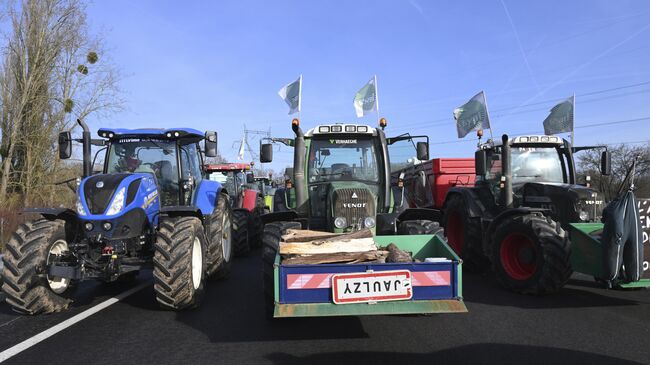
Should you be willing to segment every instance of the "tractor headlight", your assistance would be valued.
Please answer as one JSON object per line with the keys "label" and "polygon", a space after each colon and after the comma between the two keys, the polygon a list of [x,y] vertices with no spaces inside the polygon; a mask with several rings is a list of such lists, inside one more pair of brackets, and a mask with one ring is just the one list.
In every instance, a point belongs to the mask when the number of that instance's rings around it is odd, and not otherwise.
{"label": "tractor headlight", "polygon": [[364,220],[364,227],[367,228],[372,228],[374,227],[376,223],[375,218],[371,217],[366,217]]}
{"label": "tractor headlight", "polygon": [[336,228],[342,229],[347,227],[347,222],[345,217],[338,217],[334,219],[334,224]]}
{"label": "tractor headlight", "polygon": [[587,221],[589,217],[588,213],[586,211],[582,210],[579,213],[579,219],[582,221]]}
{"label": "tractor headlight", "polygon": [[125,195],[126,190],[123,186],[118,192],[115,196],[113,200],[111,205],[106,213],[109,216],[117,214],[123,210],[124,209]]}
{"label": "tractor headlight", "polygon": [[87,213],[81,201],[81,198],[79,197],[76,203],[76,207],[77,213],[81,216],[86,216],[87,214]]}

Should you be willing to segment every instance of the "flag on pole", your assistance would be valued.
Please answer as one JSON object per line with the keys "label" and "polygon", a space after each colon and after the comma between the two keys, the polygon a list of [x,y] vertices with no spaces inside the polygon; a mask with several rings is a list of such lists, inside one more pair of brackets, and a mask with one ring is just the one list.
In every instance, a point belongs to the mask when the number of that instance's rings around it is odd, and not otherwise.
{"label": "flag on pole", "polygon": [[482,129],[490,129],[489,117],[484,92],[482,91],[473,97],[466,103],[459,107],[454,109],[453,113],[457,126],[458,138],[462,138],[472,131]]}
{"label": "flag on pole", "polygon": [[285,86],[279,90],[278,94],[285,102],[289,106],[290,110],[288,114],[290,115],[296,112],[301,112],[301,93],[302,79],[302,75],[300,75],[299,79]]}
{"label": "flag on pole", "polygon": [[550,110],[550,114],[548,116],[543,122],[545,134],[546,135],[568,132],[573,132],[574,128],[574,112],[575,96],[573,96],[556,105]]}
{"label": "flag on pole", "polygon": [[376,76],[368,81],[368,83],[357,92],[354,98],[353,104],[356,112],[357,117],[362,117],[369,114],[374,111],[378,113],[378,105],[377,82]]}

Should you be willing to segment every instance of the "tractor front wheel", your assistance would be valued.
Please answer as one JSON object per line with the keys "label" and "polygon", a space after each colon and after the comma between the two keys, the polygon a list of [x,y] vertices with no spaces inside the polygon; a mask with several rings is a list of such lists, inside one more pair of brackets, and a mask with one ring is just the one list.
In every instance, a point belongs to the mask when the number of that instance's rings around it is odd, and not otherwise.
{"label": "tractor front wheel", "polygon": [[65,222],[61,220],[51,220],[41,219],[20,225],[7,244],[5,248],[2,291],[6,294],[6,301],[17,312],[31,315],[58,312],[67,308],[72,301],[72,296],[78,282],[67,278],[51,277],[47,274],[49,263],[56,257],[68,250],[68,241],[65,230]]}
{"label": "tractor front wheel", "polygon": [[275,261],[282,235],[289,229],[301,229],[301,225],[299,222],[283,221],[278,222],[274,222],[264,225],[262,239],[263,243],[262,264],[263,284],[266,319],[273,319],[275,300],[275,292],[274,267]]}
{"label": "tractor front wheel", "polygon": [[155,245],[154,264],[154,288],[157,300],[163,309],[177,310],[199,306],[205,290],[205,275],[207,242],[201,221],[195,217],[172,217],[161,219],[160,226]]}
{"label": "tractor front wheel", "polygon": [[498,225],[495,230],[492,242],[492,263],[497,278],[501,285],[512,291],[529,294],[546,294],[555,292],[562,288],[568,280],[571,274],[570,261],[570,245],[566,232],[553,220],[542,215],[531,214],[517,216],[507,219]]}

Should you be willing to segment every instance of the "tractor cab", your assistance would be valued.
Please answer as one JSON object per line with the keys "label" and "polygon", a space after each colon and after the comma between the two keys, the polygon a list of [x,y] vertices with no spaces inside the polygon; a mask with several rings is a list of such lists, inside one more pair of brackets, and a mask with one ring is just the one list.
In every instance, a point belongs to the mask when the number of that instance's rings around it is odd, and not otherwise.
{"label": "tractor cab", "polygon": [[[294,167],[291,178],[293,186],[285,191],[288,196],[295,196],[295,205],[291,205],[287,198],[288,207],[296,211],[311,229],[339,232],[352,231],[367,228],[376,230],[378,214],[393,214],[392,218],[385,215],[380,223],[385,223],[388,230],[395,231],[395,203],[398,198],[391,187],[391,163],[388,146],[398,142],[409,141],[413,155],[423,160],[428,158],[428,137],[423,136],[419,137],[403,136],[395,138],[386,138],[383,129],[360,124],[323,124],[310,129],[304,134],[300,128],[298,119],[294,119],[292,124],[296,139],[272,139],[294,148]],[[262,162],[270,162],[272,158],[272,144],[264,144],[261,151]],[[416,145],[413,141],[418,138],[426,138],[427,142],[420,142]]]}
{"label": "tractor cab", "polygon": [[[573,153],[588,149],[603,149],[601,168],[604,175],[609,173],[610,156],[605,146],[581,147],[572,147],[568,141],[556,136],[527,135],[510,138],[499,141],[490,141],[480,145],[475,157],[476,165],[476,185],[487,187],[491,194],[494,209],[499,211],[499,206],[520,207],[528,207],[549,209],[561,222],[595,222],[600,220],[604,205],[600,194],[593,189],[576,184],[576,177]],[[506,172],[510,176],[503,176]]]}
{"label": "tractor cab", "polygon": [[250,164],[246,163],[224,163],[222,164],[209,164],[205,166],[206,171],[210,180],[217,181],[221,183],[228,193],[231,201],[231,206],[236,207],[240,205],[246,185],[253,182],[253,177]]}

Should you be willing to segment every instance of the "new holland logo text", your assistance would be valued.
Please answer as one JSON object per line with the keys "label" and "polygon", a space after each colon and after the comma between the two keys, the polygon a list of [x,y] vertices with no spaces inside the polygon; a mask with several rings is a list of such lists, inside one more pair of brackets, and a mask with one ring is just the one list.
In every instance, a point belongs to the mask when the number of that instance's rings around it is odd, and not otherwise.
{"label": "new holland logo text", "polygon": [[343,203],[343,207],[346,208],[365,208],[367,203]]}

